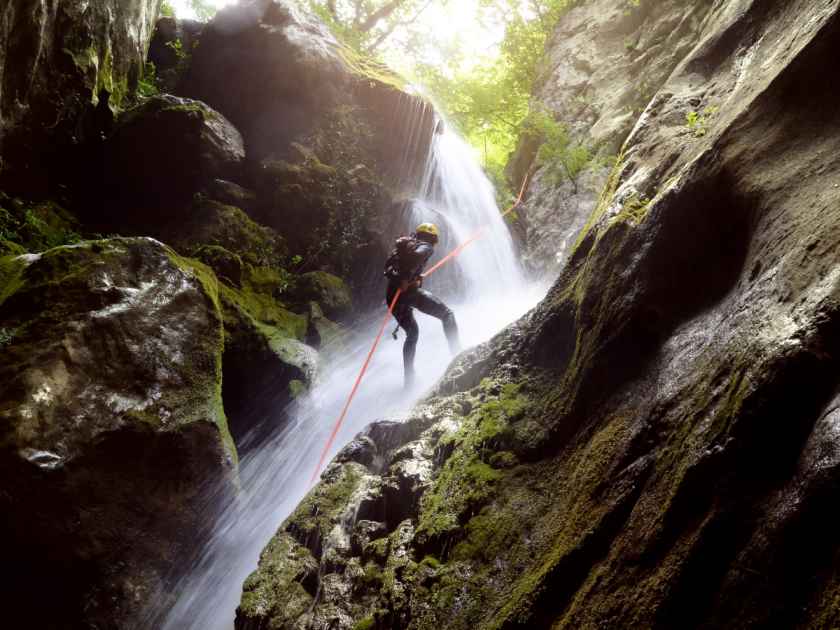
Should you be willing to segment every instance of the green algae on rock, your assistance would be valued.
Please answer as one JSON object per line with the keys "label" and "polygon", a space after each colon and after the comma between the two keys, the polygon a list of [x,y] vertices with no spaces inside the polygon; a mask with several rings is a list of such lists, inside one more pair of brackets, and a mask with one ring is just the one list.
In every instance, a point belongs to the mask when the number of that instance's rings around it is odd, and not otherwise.
{"label": "green algae on rock", "polygon": [[78,141],[98,138],[108,127],[115,113],[130,101],[135,93],[158,9],[159,0],[127,0],[115,3],[109,0],[92,0],[86,3],[37,0],[12,0],[5,4],[0,21],[0,73],[4,77],[0,111],[0,187],[7,191],[40,192],[49,184],[49,169],[60,165],[63,150]]}
{"label": "green algae on rock", "polygon": [[352,308],[352,296],[346,284],[338,277],[323,271],[315,271],[302,274],[296,278],[294,298],[303,303],[316,302],[324,314],[331,319],[341,319],[349,315]]}
{"label": "green algae on rock", "polygon": [[[171,250],[151,239],[111,239],[52,249],[47,252],[0,259],[0,328],[14,333],[1,348],[0,464],[4,480],[2,539],[13,542],[6,550],[8,571],[19,567],[18,580],[3,596],[16,598],[17,608],[8,610],[11,621],[26,616],[25,625],[94,624],[109,628],[126,621],[135,611],[135,603],[161,586],[178,546],[202,536],[204,525],[199,515],[206,489],[213,486],[233,491],[237,458],[221,402],[223,330],[216,277],[186,263]],[[47,595],[52,603],[49,607],[22,604]]]}

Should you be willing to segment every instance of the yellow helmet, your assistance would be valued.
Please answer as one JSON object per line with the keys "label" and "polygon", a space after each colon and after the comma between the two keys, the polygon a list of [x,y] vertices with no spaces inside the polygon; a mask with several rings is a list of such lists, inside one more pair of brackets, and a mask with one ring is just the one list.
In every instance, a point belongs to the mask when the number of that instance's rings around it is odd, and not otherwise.
{"label": "yellow helmet", "polygon": [[417,235],[427,235],[433,237],[434,242],[437,242],[439,238],[439,232],[438,228],[435,224],[431,223],[423,223],[417,227],[415,231]]}

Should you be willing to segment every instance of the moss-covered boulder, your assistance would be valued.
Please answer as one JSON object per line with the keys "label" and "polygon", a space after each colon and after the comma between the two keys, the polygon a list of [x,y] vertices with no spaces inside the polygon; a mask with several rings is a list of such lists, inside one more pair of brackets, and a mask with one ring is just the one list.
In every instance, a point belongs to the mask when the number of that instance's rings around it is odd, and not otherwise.
{"label": "moss-covered boulder", "polygon": [[224,361],[224,400],[235,442],[247,449],[260,445],[261,441],[275,434],[289,418],[289,404],[313,384],[317,375],[319,359],[317,351],[305,343],[308,323],[306,317],[289,311],[269,296],[255,292],[249,280],[245,280],[242,289],[223,288],[222,295],[226,334]]}
{"label": "moss-covered boulder", "polygon": [[124,627],[139,603],[161,586],[181,543],[202,538],[205,524],[200,516],[204,490],[215,485],[230,489],[237,459],[222,406],[223,325],[217,282],[207,267],[181,259],[171,250],[151,239],[113,239],[57,248],[44,253],[0,257],[0,467],[4,490],[1,495],[4,588],[1,596],[7,624],[16,627]]}
{"label": "moss-covered boulder", "polygon": [[306,338],[307,344],[319,350],[325,351],[329,354],[343,351],[349,332],[341,325],[336,323],[325,316],[321,308],[317,302],[310,302],[308,312],[308,326]]}
{"label": "moss-covered boulder", "polygon": [[88,2],[50,2],[46,0],[13,0],[5,2],[0,19],[0,76],[4,77],[0,97],[0,188],[7,191],[42,192],[51,185],[51,170],[56,167],[68,170],[66,149],[81,140],[98,138],[109,127],[114,115],[135,93],[141,73],[160,0],[92,0]]}
{"label": "moss-covered boulder", "polygon": [[147,66],[148,70],[154,69],[154,83],[161,91],[172,92],[176,87],[184,72],[188,69],[194,49],[198,44],[204,23],[196,20],[183,20],[168,16],[164,16],[157,21],[154,33],[149,46],[148,62],[152,66]]}
{"label": "moss-covered boulder", "polygon": [[150,231],[167,239],[177,250],[192,254],[200,247],[207,246],[221,247],[238,256],[246,263],[256,267],[282,268],[287,256],[287,247],[284,238],[272,229],[261,225],[255,222],[237,207],[221,203],[200,195],[194,200],[189,209],[182,218],[149,226]]}
{"label": "moss-covered boulder", "polygon": [[314,302],[318,303],[324,315],[331,319],[344,319],[350,314],[353,305],[351,292],[345,283],[338,277],[323,271],[314,271],[305,273],[297,277],[293,298],[303,303]]}
{"label": "moss-covered boulder", "polygon": [[189,201],[194,194],[217,178],[230,179],[239,175],[245,155],[242,137],[226,118],[202,102],[159,94],[121,115],[104,148],[105,188],[91,191],[94,196],[106,195],[104,213],[112,207],[125,208],[164,208],[170,211]]}

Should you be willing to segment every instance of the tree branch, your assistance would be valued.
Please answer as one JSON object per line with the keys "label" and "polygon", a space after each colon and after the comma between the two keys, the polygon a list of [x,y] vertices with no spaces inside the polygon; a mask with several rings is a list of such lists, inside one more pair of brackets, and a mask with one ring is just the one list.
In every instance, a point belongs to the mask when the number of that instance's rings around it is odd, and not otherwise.
{"label": "tree branch", "polygon": [[407,1],[405,0],[391,0],[370,15],[362,22],[358,25],[357,29],[361,32],[369,32],[380,20],[388,17],[402,5]]}
{"label": "tree branch", "polygon": [[376,40],[366,47],[367,52],[373,52],[379,46],[400,26],[408,26],[415,22],[426,9],[431,5],[433,0],[428,0],[412,17],[406,20],[393,22]]}

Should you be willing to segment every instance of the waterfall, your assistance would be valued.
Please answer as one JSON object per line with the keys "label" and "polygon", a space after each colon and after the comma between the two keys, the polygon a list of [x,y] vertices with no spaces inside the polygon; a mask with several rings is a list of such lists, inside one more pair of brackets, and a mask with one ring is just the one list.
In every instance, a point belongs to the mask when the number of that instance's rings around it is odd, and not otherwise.
{"label": "waterfall", "polygon": [[[331,356],[329,347],[321,351],[330,360],[313,391],[290,410],[291,421],[261,447],[252,451],[240,461],[241,494],[236,501],[219,507],[207,515],[214,520],[213,538],[188,565],[170,593],[161,596],[140,622],[140,627],[173,630],[231,630],[245,579],[256,567],[260,552],[309,490],[309,482],[326,440],[363,362],[385,310],[370,314],[369,324],[359,326],[342,352]],[[410,232],[420,222],[431,221],[440,225],[443,235],[432,263],[464,239],[486,225],[486,235],[428,281],[426,288],[442,296],[455,313],[465,348],[485,341],[535,305],[545,291],[526,284],[514,252],[513,242],[496,205],[493,188],[462,139],[450,129],[435,136],[419,197],[409,204],[396,236]],[[402,334],[398,343],[385,337],[333,447],[330,458],[369,423],[405,412],[443,374],[451,359],[440,322],[417,313],[420,333],[417,356],[417,383],[415,391],[405,392],[402,386]]]}

